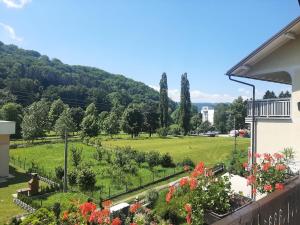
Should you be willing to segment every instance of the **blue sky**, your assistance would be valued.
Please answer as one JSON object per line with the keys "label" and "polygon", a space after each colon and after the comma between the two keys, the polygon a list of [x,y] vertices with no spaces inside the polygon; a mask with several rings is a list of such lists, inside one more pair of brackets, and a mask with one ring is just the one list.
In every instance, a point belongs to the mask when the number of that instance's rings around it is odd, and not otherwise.
{"label": "blue sky", "polygon": [[[166,72],[168,76],[170,95],[174,100],[178,100],[180,85],[180,75],[187,71],[190,82],[192,102],[227,102],[240,95],[245,96],[250,96],[250,90],[238,84],[230,82],[224,74],[228,69],[270,37],[293,19],[299,15],[300,11],[297,0],[175,0],[84,0],[0,0],[0,40],[6,43],[13,43],[23,48],[36,50],[51,57],[60,58],[64,63],[94,66],[114,73],[118,73],[145,83],[153,87],[157,87],[162,72]],[[262,82],[255,82],[260,97],[266,89],[272,89],[277,92],[290,89],[290,86],[281,85]]]}

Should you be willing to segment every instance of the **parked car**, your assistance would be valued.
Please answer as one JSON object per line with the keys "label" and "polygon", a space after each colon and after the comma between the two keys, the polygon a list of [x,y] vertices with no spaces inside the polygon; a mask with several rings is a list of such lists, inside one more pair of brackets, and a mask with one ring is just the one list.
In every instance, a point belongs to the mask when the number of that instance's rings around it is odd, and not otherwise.
{"label": "parked car", "polygon": [[239,131],[237,130],[232,130],[229,132],[229,136],[232,137],[237,137],[239,135]]}

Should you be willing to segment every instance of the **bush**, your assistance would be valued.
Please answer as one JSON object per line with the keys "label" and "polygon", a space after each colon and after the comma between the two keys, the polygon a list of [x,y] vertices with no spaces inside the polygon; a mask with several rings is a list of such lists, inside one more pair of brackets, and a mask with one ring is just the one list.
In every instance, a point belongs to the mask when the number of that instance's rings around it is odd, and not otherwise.
{"label": "bush", "polygon": [[163,167],[174,167],[175,165],[172,158],[169,153],[164,154],[161,158],[160,163]]}
{"label": "bush", "polygon": [[156,166],[160,164],[160,154],[158,152],[152,151],[148,153],[147,152],[146,159],[146,160],[150,168],[154,168],[152,167]]}
{"label": "bush", "polygon": [[88,168],[85,168],[81,169],[78,175],[78,182],[79,188],[83,191],[93,191],[96,183],[96,176],[94,172],[90,169]]}
{"label": "bush", "polygon": [[174,124],[170,126],[169,129],[169,134],[172,135],[176,136],[181,134],[181,129],[179,125],[178,124]]}
{"label": "bush", "polygon": [[62,179],[64,176],[64,169],[60,166],[55,168],[55,173],[56,177],[58,180],[62,180]]}
{"label": "bush", "polygon": [[71,149],[71,157],[73,166],[77,168],[80,164],[82,160],[82,149],[79,149],[74,146],[72,146]]}
{"label": "bush", "polygon": [[159,136],[160,137],[166,137],[168,134],[169,129],[167,128],[163,127],[158,129],[157,128],[157,133]]}
{"label": "bush", "polygon": [[146,200],[149,204],[148,207],[153,208],[155,204],[159,197],[159,195],[158,191],[157,191],[153,189],[149,191],[148,192],[146,196]]}
{"label": "bush", "polygon": [[56,225],[56,219],[54,213],[45,208],[41,208],[30,215],[26,218],[24,220],[21,224],[22,225]]}
{"label": "bush", "polygon": [[194,162],[189,158],[187,156],[186,159],[185,157],[181,163],[179,163],[179,165],[184,167],[185,166],[189,166],[190,168],[194,168],[195,166]]}
{"label": "bush", "polygon": [[52,207],[52,212],[53,210],[55,217],[56,215],[56,217],[58,220],[61,212],[61,206],[59,202],[55,202]]}
{"label": "bush", "polygon": [[75,186],[77,183],[77,178],[78,174],[76,170],[71,171],[68,175],[68,179],[69,183],[71,186]]}

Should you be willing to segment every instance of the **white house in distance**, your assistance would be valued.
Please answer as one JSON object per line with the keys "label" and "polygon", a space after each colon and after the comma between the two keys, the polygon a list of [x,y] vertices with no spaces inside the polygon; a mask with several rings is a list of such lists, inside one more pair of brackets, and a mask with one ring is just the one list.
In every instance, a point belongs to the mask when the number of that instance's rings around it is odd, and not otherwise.
{"label": "white house in distance", "polygon": [[[292,85],[292,94],[291,98],[284,99],[258,100],[255,101],[255,120],[252,122],[252,101],[248,107],[248,117],[245,121],[253,125],[256,131],[254,137],[254,148],[257,152],[262,153],[267,152],[272,153],[281,151],[285,148],[290,147],[296,152],[296,160],[300,163],[300,17],[298,17],[245,58],[243,59],[226,73],[229,77],[238,77]],[[251,79],[247,81],[251,83]]]}
{"label": "white house in distance", "polygon": [[15,122],[7,121],[1,121],[0,119],[0,178],[4,178],[9,176],[9,152],[10,134],[15,134]]}
{"label": "white house in distance", "polygon": [[202,118],[202,122],[209,121],[213,126],[214,122],[214,109],[211,107],[207,106],[203,106],[201,110]]}

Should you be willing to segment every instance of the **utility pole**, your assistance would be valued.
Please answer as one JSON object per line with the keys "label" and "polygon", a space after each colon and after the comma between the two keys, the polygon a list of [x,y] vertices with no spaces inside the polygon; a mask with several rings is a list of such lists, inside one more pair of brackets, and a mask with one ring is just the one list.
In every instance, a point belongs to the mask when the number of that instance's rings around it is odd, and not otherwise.
{"label": "utility pole", "polygon": [[236,118],[234,115],[234,152],[236,152],[236,147],[237,143],[236,138],[237,140],[236,127]]}
{"label": "utility pole", "polygon": [[64,176],[63,191],[66,192],[67,192],[67,169],[68,153],[68,137],[66,129],[65,132],[65,142],[64,157]]}

